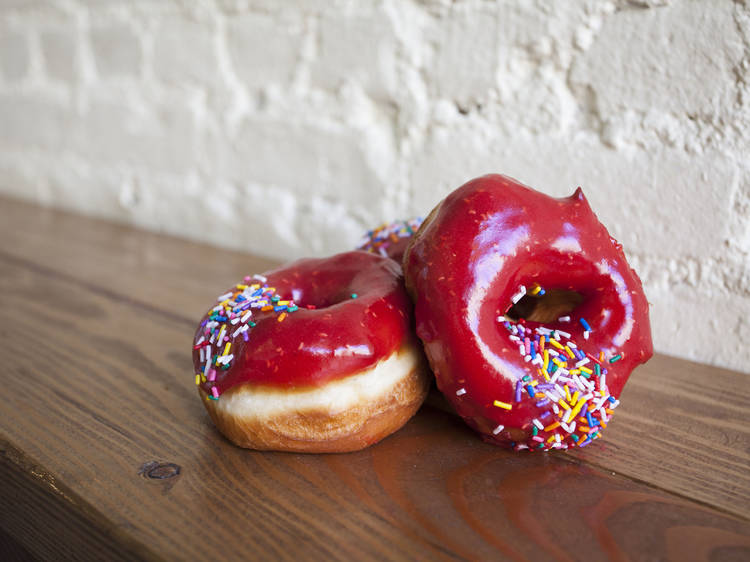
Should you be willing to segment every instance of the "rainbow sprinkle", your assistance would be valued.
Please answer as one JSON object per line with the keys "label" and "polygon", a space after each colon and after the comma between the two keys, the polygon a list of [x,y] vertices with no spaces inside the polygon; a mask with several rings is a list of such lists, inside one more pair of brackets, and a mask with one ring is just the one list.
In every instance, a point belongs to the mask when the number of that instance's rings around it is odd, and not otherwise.
{"label": "rainbow sprinkle", "polygon": [[[533,328],[527,326],[524,320],[512,321],[502,316],[497,319],[506,329],[512,345],[524,359],[527,372],[515,385],[514,402],[533,401],[539,413],[524,430],[530,435],[526,443],[513,443],[515,449],[545,450],[584,447],[600,437],[619,401],[609,393],[606,383],[607,368],[603,365],[614,363],[623,358],[620,353],[607,359],[602,351],[598,358],[589,353],[584,352],[569,332],[540,326]],[[578,318],[586,340],[593,330],[585,318]],[[521,286],[511,300],[516,302],[526,294],[526,288]],[[536,285],[529,293],[536,295],[544,294],[542,289]],[[558,322],[570,322],[570,316],[560,317]],[[498,435],[502,430],[496,430],[504,426],[498,426],[492,433]],[[506,404],[496,400],[493,405]]]}
{"label": "rainbow sprinkle", "polygon": [[283,300],[276,292],[276,288],[267,286],[267,278],[261,275],[245,276],[242,284],[238,284],[230,291],[217,297],[218,304],[211,309],[201,324],[194,343],[194,349],[199,350],[200,368],[195,377],[196,385],[211,383],[208,388],[207,399],[218,400],[220,393],[215,383],[218,370],[229,370],[234,357],[232,351],[234,339],[241,336],[245,343],[249,340],[248,332],[257,324],[252,320],[254,311],[271,311],[278,313],[277,321],[281,322],[290,314],[300,309],[292,300]]}
{"label": "rainbow sprinkle", "polygon": [[390,245],[399,241],[399,239],[410,238],[419,228],[424,220],[420,216],[406,221],[395,221],[390,224],[386,223],[374,229],[367,232],[356,247],[356,249],[379,254],[388,258],[387,250]]}
{"label": "rainbow sprinkle", "polygon": [[[529,367],[529,373],[516,383],[515,402],[533,400],[540,413],[532,422],[532,436],[527,444],[517,443],[515,449],[548,450],[587,446],[590,442],[600,437],[600,429],[605,428],[613,410],[619,403],[609,392],[606,386],[606,371],[595,358],[595,370],[585,366],[592,362],[591,356],[583,353],[567,332],[543,327],[529,328],[522,323],[504,320],[503,324],[509,333],[509,339],[515,344]],[[540,349],[543,345],[545,350],[532,356],[526,349]]]}

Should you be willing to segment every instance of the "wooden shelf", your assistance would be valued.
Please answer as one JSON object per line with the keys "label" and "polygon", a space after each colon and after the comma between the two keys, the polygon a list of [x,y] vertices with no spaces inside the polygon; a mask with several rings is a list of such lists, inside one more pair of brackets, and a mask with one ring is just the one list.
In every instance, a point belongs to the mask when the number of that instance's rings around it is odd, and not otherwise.
{"label": "wooden shelf", "polygon": [[0,558],[287,559],[592,559],[750,559],[750,376],[660,355],[634,373],[604,439],[578,452],[517,454],[484,444],[454,416],[428,404],[403,430],[363,452],[340,455],[308,455],[252,452],[231,446],[213,427],[195,392],[189,349],[195,324],[216,293],[245,274],[263,271],[275,262],[0,198],[0,339],[3,343],[3,399],[0,403],[0,545]]}

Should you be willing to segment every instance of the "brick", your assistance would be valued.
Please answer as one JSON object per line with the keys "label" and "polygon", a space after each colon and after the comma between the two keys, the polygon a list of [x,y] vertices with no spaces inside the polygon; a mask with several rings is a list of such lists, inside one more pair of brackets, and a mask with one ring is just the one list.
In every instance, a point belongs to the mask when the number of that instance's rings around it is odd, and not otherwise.
{"label": "brick", "polygon": [[437,45],[431,75],[437,96],[453,99],[465,103],[486,98],[488,90],[497,87],[498,53],[498,30],[497,17],[494,9],[485,7],[475,10],[457,9],[448,16],[437,20],[427,31],[427,37]]}
{"label": "brick", "polygon": [[[476,130],[466,128],[443,132],[431,138],[413,167],[411,185],[415,186],[414,211],[425,214],[446,193],[471,178],[485,173],[502,172],[555,197],[571,195],[577,186],[582,186],[594,210],[613,236],[627,249],[639,252],[646,248],[651,255],[667,257],[676,256],[711,257],[722,247],[728,234],[726,218],[730,211],[732,193],[738,178],[738,171],[732,159],[718,153],[710,153],[697,160],[679,150],[664,148],[648,154],[625,154],[604,148],[594,141],[584,140],[562,144],[554,139],[526,139],[502,136],[485,141]],[[705,229],[707,216],[719,218]]]}
{"label": "brick", "polygon": [[3,195],[28,200],[35,203],[50,204],[49,189],[45,175],[40,173],[38,166],[32,166],[29,158],[22,161],[16,155],[5,152],[0,152],[0,191]]}
{"label": "brick", "polygon": [[239,78],[250,88],[255,89],[263,88],[270,83],[286,85],[291,81],[302,43],[302,31],[300,22],[258,14],[245,14],[230,18],[227,23],[227,42],[232,65]]}
{"label": "brick", "polygon": [[109,169],[104,174],[96,174],[90,166],[80,166],[72,162],[70,158],[56,154],[52,159],[42,154],[35,155],[21,159],[5,155],[0,156],[0,193],[81,213],[121,219],[125,217],[124,213],[118,212],[117,201],[117,191],[113,183],[115,179]]}
{"label": "brick", "polygon": [[311,66],[311,78],[314,85],[324,89],[335,90],[349,80],[361,84],[364,90],[377,99],[385,99],[393,97],[397,85],[396,64],[396,40],[392,24],[383,11],[375,11],[370,14],[352,14],[339,12],[327,13],[320,19],[318,33],[318,54]]}
{"label": "brick", "polygon": [[410,166],[410,178],[409,185],[413,186],[413,201],[411,205],[411,214],[425,217],[436,204],[451,191],[481,173],[499,172],[505,170],[501,167],[483,167],[479,161],[487,148],[482,146],[478,131],[468,124],[451,128],[436,128],[428,138]]}
{"label": "brick", "polygon": [[312,193],[353,203],[369,208],[380,203],[383,186],[368,162],[360,137],[349,131],[331,131],[293,122],[253,120],[245,123],[239,132],[233,150],[221,151],[219,168],[234,180],[282,187],[303,198],[309,198]]}
{"label": "brick", "polygon": [[750,332],[750,298],[741,298],[730,295],[699,293],[683,288],[664,290],[652,290],[646,285],[645,290],[651,305],[651,315],[652,331],[655,345],[659,351],[680,357],[718,365],[745,372],[750,361],[750,349],[741,337],[727,337],[727,334],[746,334]]}
{"label": "brick", "polygon": [[158,230],[225,247],[248,251],[266,256],[285,257],[296,256],[303,243],[296,229],[299,219],[297,198],[288,191],[250,183],[239,185],[213,177],[206,178],[192,174],[188,176],[146,176],[135,181],[124,182],[119,190],[120,204],[129,213],[151,228],[158,224]]}
{"label": "brick", "polygon": [[236,190],[233,198],[228,201],[220,195],[228,190],[219,185],[210,192],[203,195],[204,208],[210,209],[216,213],[216,206],[233,206],[225,211],[240,217],[228,227],[216,223],[211,227],[223,245],[228,245],[244,251],[250,249],[261,255],[275,257],[283,256],[297,257],[304,242],[297,231],[299,202],[297,197],[286,190],[253,184],[245,184]]}
{"label": "brick", "polygon": [[42,32],[40,37],[42,50],[44,58],[44,65],[47,75],[54,79],[70,83],[73,82],[76,76],[76,55],[77,49],[75,32],[71,29],[52,29]]}
{"label": "brick", "polygon": [[183,173],[195,166],[196,152],[196,140],[193,114],[176,100],[165,101],[164,105],[151,107],[145,112],[120,102],[108,100],[94,100],[84,114],[76,122],[71,146],[76,152],[101,165],[127,165],[154,173],[166,172]]}
{"label": "brick", "polygon": [[[726,217],[730,210],[731,195],[737,180],[737,169],[731,159],[719,153],[708,153],[698,160],[679,150],[664,148],[633,159],[612,151],[593,148],[588,151],[579,151],[576,156],[570,154],[567,166],[573,161],[586,162],[586,168],[577,170],[574,179],[563,163],[559,164],[560,177],[569,177],[570,190],[579,183],[590,196],[592,206],[613,235],[628,249],[636,251],[646,248],[654,256],[713,257],[722,246],[727,235]],[[706,222],[706,216],[717,217],[716,221]]]}
{"label": "brick", "polygon": [[[423,42],[434,47],[434,55],[427,78],[436,96],[452,99],[469,110],[471,105],[494,101],[496,92],[504,103],[508,102],[525,105],[527,95],[546,77],[539,69],[566,63],[569,49],[559,48],[572,42],[575,24],[582,18],[580,2],[517,2],[513,0],[493,3],[453,3],[448,10],[438,10],[426,28]],[[520,113],[530,113],[529,108]]]}
{"label": "brick", "polygon": [[733,68],[743,56],[742,40],[734,24],[732,2],[679,2],[657,9],[625,10],[608,17],[593,44],[573,65],[571,75],[572,83],[591,88],[595,94],[599,112],[603,118],[626,109],[644,111],[653,110],[676,113],[695,113],[708,110],[717,105],[726,105],[735,96]]}
{"label": "brick", "polygon": [[96,26],[90,33],[92,49],[96,66],[99,76],[105,77],[135,76],[139,74],[142,60],[142,47],[138,38],[131,28],[124,24],[113,24],[105,26]]}
{"label": "brick", "polygon": [[66,130],[72,120],[65,109],[53,101],[39,95],[1,94],[0,99],[0,143],[7,149],[23,150],[29,148],[37,148],[55,151],[61,149],[66,138]]}
{"label": "brick", "polygon": [[338,252],[349,251],[358,243],[364,232],[375,224],[379,224],[378,219],[372,219],[366,228],[354,219],[352,210],[337,200],[332,200],[319,197],[313,197],[309,204],[301,206],[297,217],[296,228],[299,233],[300,245],[295,250],[295,256],[302,257],[313,255],[323,256]]}
{"label": "brick", "polygon": [[118,204],[118,177],[109,170],[97,171],[96,167],[76,166],[69,165],[50,165],[47,171],[51,204],[58,207],[89,215],[97,216],[109,219],[123,220],[128,218],[128,214]]}
{"label": "brick", "polygon": [[5,10],[11,10],[35,12],[44,10],[48,12],[59,9],[58,3],[53,0],[2,0],[2,8]]}
{"label": "brick", "polygon": [[158,24],[155,34],[153,48],[153,68],[156,78],[167,83],[176,84],[196,83],[203,84],[215,82],[218,77],[218,63],[213,31],[210,25],[193,21],[177,16],[171,16]]}
{"label": "brick", "polygon": [[[727,219],[729,232],[728,241],[729,246],[734,248],[741,253],[750,257],[750,178],[746,172],[744,177],[734,194],[732,205],[732,212]],[[750,278],[745,286],[750,293]],[[750,260],[747,265],[750,272]]]}
{"label": "brick", "polygon": [[8,29],[4,29],[0,31],[0,71],[4,79],[9,82],[15,82],[20,80],[28,73],[29,59],[29,47],[27,39],[25,35],[18,31]]}

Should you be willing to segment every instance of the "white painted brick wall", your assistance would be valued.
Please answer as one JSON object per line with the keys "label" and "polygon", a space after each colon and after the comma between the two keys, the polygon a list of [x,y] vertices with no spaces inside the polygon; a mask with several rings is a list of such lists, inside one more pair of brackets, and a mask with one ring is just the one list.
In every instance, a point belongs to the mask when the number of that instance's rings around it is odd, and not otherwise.
{"label": "white painted brick wall", "polygon": [[0,0],[0,193],[217,244],[285,258],[345,250],[366,228],[393,218],[424,214],[443,196],[469,178],[496,170],[560,197],[581,184],[601,218],[623,245],[643,278],[651,302],[656,346],[661,351],[750,372],[750,115],[750,6],[747,0],[633,0],[505,1],[391,0],[382,2],[221,0],[185,2],[162,0]]}

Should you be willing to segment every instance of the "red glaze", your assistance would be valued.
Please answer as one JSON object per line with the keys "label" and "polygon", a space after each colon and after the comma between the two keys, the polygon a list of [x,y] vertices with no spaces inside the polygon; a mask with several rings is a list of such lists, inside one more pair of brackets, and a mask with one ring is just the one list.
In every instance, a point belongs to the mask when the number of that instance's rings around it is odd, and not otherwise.
{"label": "red glaze", "polygon": [[[274,288],[282,300],[293,300],[300,308],[279,322],[280,313],[254,311],[252,319],[257,325],[248,331],[248,343],[241,336],[231,339],[234,358],[227,370],[217,369],[216,381],[201,384],[208,394],[214,385],[220,394],[238,384],[247,383],[295,388],[320,386],[371,367],[400,348],[404,339],[412,330],[411,303],[404,289],[401,267],[392,260],[361,251],[352,251],[324,259],[302,259],[282,268],[266,273],[267,285]],[[193,350],[193,361],[197,373],[203,371],[198,350]],[[199,341],[208,313],[203,319],[194,340]],[[314,310],[305,309],[307,305],[316,306]]]}
{"label": "red glaze", "polygon": [[410,241],[410,237],[403,237],[405,238],[400,238],[396,241],[392,242],[385,251],[388,257],[400,263],[403,261],[403,257],[406,249]]}
{"label": "red glaze", "polygon": [[[527,375],[543,383],[536,368],[525,361],[497,316],[507,313],[520,286],[539,285],[545,289],[576,290],[584,299],[570,314],[572,322],[544,324],[545,328],[565,330],[582,350],[596,356],[603,350],[607,358],[622,353],[622,361],[602,364],[608,369],[606,380],[611,395],[618,397],[633,368],[649,359],[652,354],[648,306],[640,280],[627,264],[621,247],[593,214],[580,188],[570,198],[554,199],[504,176],[490,175],[472,180],[449,195],[433,213],[432,219],[415,235],[403,261],[408,286],[415,296],[417,329],[440,388],[460,415],[487,439],[505,445],[531,438],[531,421],[542,412],[533,399],[515,401],[515,382]],[[587,320],[593,330],[588,340],[584,340],[580,316]],[[495,399],[514,405],[510,411],[494,405]],[[491,432],[500,424],[506,427],[496,435]]]}

